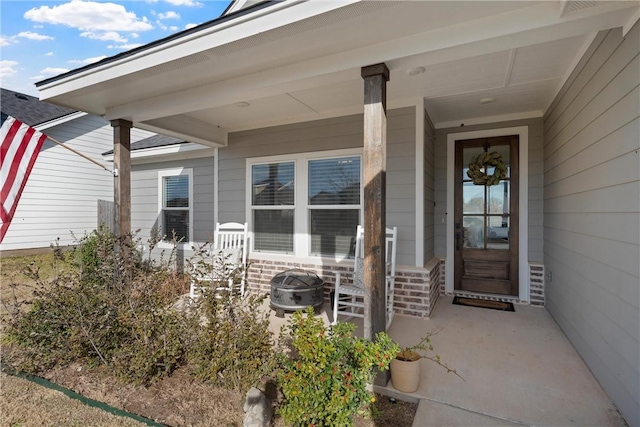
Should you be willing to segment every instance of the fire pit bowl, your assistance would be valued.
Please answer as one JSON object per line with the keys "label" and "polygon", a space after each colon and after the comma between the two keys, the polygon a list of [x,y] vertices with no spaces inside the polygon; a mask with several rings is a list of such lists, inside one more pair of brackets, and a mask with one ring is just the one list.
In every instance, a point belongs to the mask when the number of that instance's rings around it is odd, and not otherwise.
{"label": "fire pit bowl", "polygon": [[291,269],[276,274],[270,281],[271,287],[270,300],[272,308],[276,309],[278,314],[283,314],[284,311],[294,311],[304,309],[310,306],[316,308],[322,305],[324,301],[324,281],[313,272],[299,269]]}

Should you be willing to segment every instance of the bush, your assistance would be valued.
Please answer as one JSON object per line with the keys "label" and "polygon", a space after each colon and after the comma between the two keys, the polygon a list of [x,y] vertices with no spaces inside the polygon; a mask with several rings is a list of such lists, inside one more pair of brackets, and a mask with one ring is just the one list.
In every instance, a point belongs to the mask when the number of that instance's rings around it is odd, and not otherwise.
{"label": "bush", "polygon": [[263,379],[273,374],[277,365],[277,348],[273,334],[269,329],[269,312],[258,310],[265,297],[250,295],[244,298],[234,293],[206,290],[198,300],[198,310],[203,320],[200,332],[195,341],[191,359],[195,376],[212,384],[244,393],[251,387],[256,385]]}
{"label": "bush", "polygon": [[359,413],[365,414],[368,405],[375,400],[367,388],[377,370],[386,370],[400,348],[384,333],[378,333],[374,342],[352,336],[356,325],[341,322],[330,328],[326,328],[322,320],[313,316],[313,309],[309,308],[305,317],[302,311],[295,312],[286,330],[290,333],[293,350],[283,362],[283,367],[278,376],[278,380],[284,396],[283,402],[279,410],[285,421],[297,426],[353,426],[353,416]]}
{"label": "bush", "polygon": [[147,383],[173,371],[183,362],[186,347],[191,344],[190,335],[195,329],[193,315],[169,309],[176,296],[184,292],[187,281],[165,265],[156,266],[142,263],[134,244],[134,236],[116,237],[103,228],[81,238],[74,256],[78,267],[72,271],[54,278],[34,298],[30,311],[13,310],[3,341],[12,344],[7,359],[17,368],[34,374],[61,365],[78,362],[90,365],[104,364],[124,380],[140,383]]}

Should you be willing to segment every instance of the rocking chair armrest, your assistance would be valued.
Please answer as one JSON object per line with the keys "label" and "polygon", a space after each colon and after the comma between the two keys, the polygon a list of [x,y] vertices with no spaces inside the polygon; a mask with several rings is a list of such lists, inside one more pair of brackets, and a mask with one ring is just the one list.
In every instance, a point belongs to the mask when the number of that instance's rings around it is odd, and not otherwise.
{"label": "rocking chair armrest", "polygon": [[338,271],[332,271],[335,277],[335,287],[337,287],[340,282],[342,276],[342,272]]}

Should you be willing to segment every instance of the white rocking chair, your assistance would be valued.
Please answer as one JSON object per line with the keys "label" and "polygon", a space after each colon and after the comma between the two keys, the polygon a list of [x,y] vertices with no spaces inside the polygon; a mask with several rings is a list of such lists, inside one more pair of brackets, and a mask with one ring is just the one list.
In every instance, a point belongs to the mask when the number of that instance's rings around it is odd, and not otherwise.
{"label": "white rocking chair", "polygon": [[[237,286],[236,281],[236,273],[240,274],[239,292],[242,297],[245,293],[245,289],[248,245],[248,224],[230,222],[216,225],[213,246],[209,252],[211,272],[204,275],[198,274],[191,278],[190,297],[195,300],[203,288],[214,286],[216,291],[234,291]],[[228,277],[228,286],[219,286],[219,282]]]}
{"label": "white rocking chair", "polygon": [[[356,236],[355,258],[353,280],[351,284],[343,283],[341,272],[335,272],[336,280],[333,304],[333,324],[336,324],[338,320],[338,315],[345,315],[349,317],[364,317],[364,298],[365,294],[364,277],[364,234],[363,227],[358,224]],[[397,245],[397,227],[386,228],[385,250],[386,266],[386,283],[385,290],[386,318],[386,328],[388,329],[393,319],[394,311],[393,307],[395,280],[396,249]]]}

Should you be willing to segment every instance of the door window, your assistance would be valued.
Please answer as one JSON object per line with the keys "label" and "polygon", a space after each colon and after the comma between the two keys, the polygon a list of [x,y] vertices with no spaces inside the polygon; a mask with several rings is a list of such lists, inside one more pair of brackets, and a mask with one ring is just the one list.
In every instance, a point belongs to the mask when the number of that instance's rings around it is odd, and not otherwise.
{"label": "door window", "polygon": [[[509,250],[510,218],[511,214],[510,209],[510,147],[507,145],[491,146],[488,152],[498,152],[507,169],[506,177],[494,185],[475,185],[469,174],[469,165],[474,163],[478,157],[486,152],[484,147],[472,147],[463,149],[462,188],[463,207],[462,205],[463,243],[464,248],[486,249]],[[483,165],[480,170],[485,174],[491,176],[496,173],[496,167],[488,165]]]}

